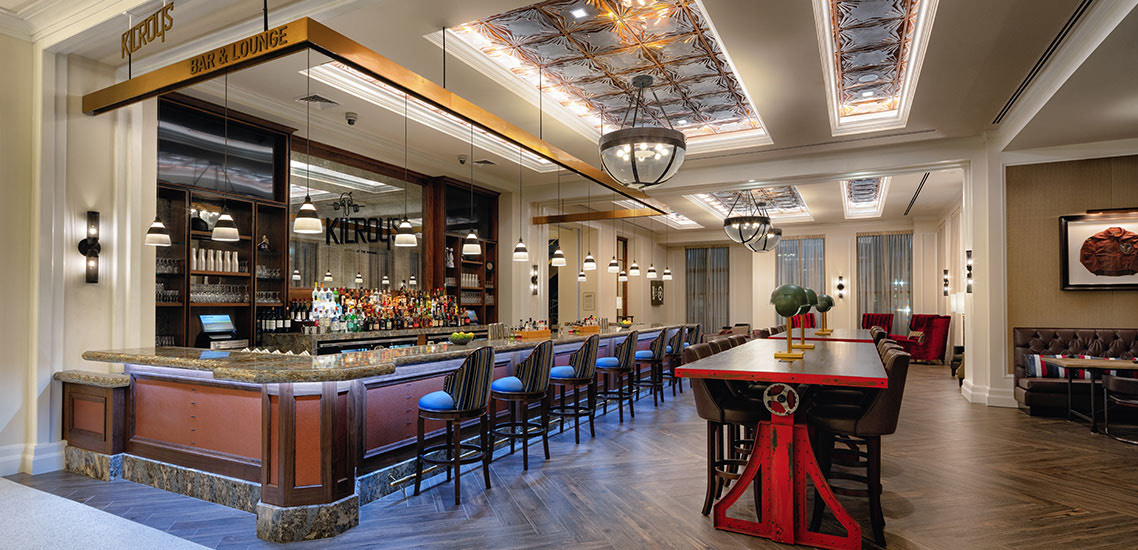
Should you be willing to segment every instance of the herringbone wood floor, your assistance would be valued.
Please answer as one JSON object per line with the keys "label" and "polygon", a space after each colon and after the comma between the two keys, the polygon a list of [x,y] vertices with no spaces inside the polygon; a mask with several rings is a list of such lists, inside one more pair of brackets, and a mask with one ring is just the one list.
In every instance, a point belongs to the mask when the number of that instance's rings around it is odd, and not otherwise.
{"label": "herringbone wood floor", "polygon": [[[966,404],[944,367],[912,366],[899,431],[884,440],[884,507],[889,548],[983,549],[1038,548],[1133,548],[1138,545],[1138,449],[1090,433],[1084,424],[1029,417],[1019,411]],[[530,472],[522,473],[520,454],[500,459],[492,466],[492,490],[483,491],[480,474],[464,475],[463,505],[455,508],[451,484],[432,486],[418,498],[396,493],[362,508],[360,526],[332,540],[292,544],[289,548],[332,547],[451,548],[782,548],[765,540],[716,531],[699,511],[704,492],[704,422],[696,416],[689,393],[654,410],[649,401],[639,400],[636,419],[618,425],[615,413],[597,420],[597,438],[574,445],[570,431],[551,439],[552,461],[532,460]],[[254,515],[124,481],[103,483],[65,472],[35,476],[19,475],[10,479],[64,496],[211,547],[236,548],[273,546],[256,539]],[[868,531],[868,513],[863,500],[842,498],[843,503]]]}

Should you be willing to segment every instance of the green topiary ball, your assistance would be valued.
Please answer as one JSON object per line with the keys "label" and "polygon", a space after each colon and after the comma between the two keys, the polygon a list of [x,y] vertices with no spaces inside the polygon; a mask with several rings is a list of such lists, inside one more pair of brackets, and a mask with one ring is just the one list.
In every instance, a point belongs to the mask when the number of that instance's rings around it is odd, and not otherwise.
{"label": "green topiary ball", "polygon": [[804,304],[808,309],[806,290],[796,285],[788,284],[777,287],[771,296],[770,303],[774,305],[777,313],[781,316],[788,317],[799,314]]}
{"label": "green topiary ball", "polygon": [[813,289],[806,288],[805,290],[807,297],[807,303],[813,306],[818,304],[818,296]]}
{"label": "green topiary ball", "polygon": [[815,308],[818,311],[824,313],[830,310],[834,306],[834,302],[833,298],[825,294],[821,294],[817,296],[818,302]]}

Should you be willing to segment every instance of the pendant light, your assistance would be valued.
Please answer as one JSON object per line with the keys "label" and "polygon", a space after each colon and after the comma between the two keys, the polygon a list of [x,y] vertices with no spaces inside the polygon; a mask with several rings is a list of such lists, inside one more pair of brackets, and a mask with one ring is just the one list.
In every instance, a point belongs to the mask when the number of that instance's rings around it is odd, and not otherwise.
{"label": "pendant light", "polygon": [[654,265],[650,265],[646,273],[646,279],[657,279],[658,275],[656,269]]}
{"label": "pendant light", "polygon": [[291,280],[293,281],[297,281],[297,282],[301,281],[301,275],[298,269],[294,269],[291,276]]}
{"label": "pendant light", "polygon": [[[557,246],[551,258],[551,266],[556,267],[563,267],[567,265],[567,261],[563,251],[560,246],[560,223],[557,224],[558,233]],[[559,165],[557,172],[558,209],[564,215],[563,204],[561,201],[561,171]]]}
{"label": "pendant light", "polygon": [[388,276],[384,275],[381,280],[381,284],[384,286],[390,286],[390,280]]}
{"label": "pendant light", "polygon": [[614,254],[608,266],[607,271],[610,273],[620,273],[620,266],[615,256],[615,252],[618,246],[619,242],[617,237],[615,211],[615,191],[612,198],[612,217],[613,221],[614,243]]}
{"label": "pendant light", "polygon": [[324,283],[325,282],[332,282],[333,278],[332,274],[330,270],[327,270],[323,278]]}
{"label": "pendant light", "polygon": [[[653,236],[651,258],[649,267],[646,273],[646,279],[657,279],[657,272],[654,266],[654,258],[656,250],[656,242],[654,241],[654,237],[655,233],[652,231]],[[654,229],[654,217],[650,229]],[[666,226],[666,220],[665,223]]]}
{"label": "pendant light", "polygon": [[[729,238],[734,242],[745,245],[753,240],[766,234],[771,226],[771,221],[764,208],[765,203],[760,204],[756,202],[752,191],[746,190],[736,194],[728,213],[723,222],[724,229]],[[742,210],[736,210],[742,200]]]}
{"label": "pendant light", "polygon": [[[668,127],[636,126],[645,89],[651,87],[654,81],[650,75],[639,75],[632,78],[631,84],[637,89],[635,95],[630,97],[621,129],[601,135],[599,145],[602,167],[605,172],[624,185],[646,187],[662,183],[672,177],[682,165],[686,149],[686,139],[683,133],[673,128],[654,90],[650,90]],[[630,112],[632,116],[631,123],[624,127]]]}
{"label": "pendant light", "polygon": [[408,94],[404,93],[404,164],[404,176],[403,180],[404,190],[404,215],[397,227],[397,232],[394,241],[395,247],[413,247],[417,246],[417,239],[407,215],[408,209],[408,191],[410,184],[408,177],[408,149],[409,145],[408,128]]}
{"label": "pendant light", "polygon": [[[587,271],[595,271],[597,268],[597,264],[595,259],[591,253],[591,246],[590,246],[582,264],[582,272]],[[587,201],[588,209],[591,210],[591,186],[587,186]]]}
{"label": "pendant light", "polygon": [[[310,101],[305,101],[306,111],[306,132],[305,136],[306,152],[306,195],[294,221],[293,232],[300,234],[317,234],[323,231],[323,225],[317,214],[317,210],[310,197],[311,183],[310,176],[312,159],[310,155],[311,127],[310,111],[312,106]],[[311,97],[310,85],[311,79],[310,48],[306,58],[306,97]]]}
{"label": "pendant light", "polygon": [[743,245],[754,252],[766,252],[774,250],[781,239],[783,232],[782,228],[772,227],[764,234]]}
{"label": "pendant light", "polygon": [[413,287],[417,285],[417,281],[416,276],[414,274],[410,275],[410,276],[408,284]]}
{"label": "pendant light", "polygon": [[356,277],[355,275],[354,282],[357,284],[362,284],[364,281],[361,272],[357,272]]}
{"label": "pendant light", "polygon": [[[228,211],[226,199],[221,214],[215,223],[211,236],[211,240],[222,242],[234,242],[240,239],[238,228]],[[223,177],[228,187],[229,180],[227,168],[228,152],[228,70],[224,77],[224,92],[225,96],[224,105],[224,136],[223,159]]]}
{"label": "pendant light", "polygon": [[473,143],[474,139],[473,122],[470,125],[470,155],[467,160],[470,164],[470,208],[469,219],[471,224],[471,230],[465,238],[462,250],[463,256],[476,256],[481,255],[481,247],[474,226],[473,204],[474,200],[474,147]]}
{"label": "pendant light", "polygon": [[666,254],[665,263],[665,268],[660,279],[664,281],[669,281],[673,280],[672,272],[668,266],[667,262],[668,246],[668,230],[669,226],[665,222],[665,256]]}
{"label": "pendant light", "polygon": [[619,272],[618,279],[619,282],[626,282],[629,280],[628,276],[625,271],[623,271],[623,270]]}
{"label": "pendant light", "polygon": [[172,245],[171,237],[169,232],[157,215],[156,216],[145,236],[144,243],[146,245],[153,246],[168,247]]}
{"label": "pendant light", "polygon": [[584,271],[580,271],[578,275],[577,280],[579,282],[587,282],[587,278],[585,273]]}
{"label": "pendant light", "polygon": [[521,219],[521,213],[524,203],[523,196],[524,192],[523,177],[524,167],[522,163],[523,159],[523,152],[520,146],[518,147],[519,157],[519,161],[518,165],[519,171],[519,189],[518,212],[518,227],[519,239],[513,250],[513,261],[518,262],[529,262],[529,257],[528,249],[521,236],[523,225]]}

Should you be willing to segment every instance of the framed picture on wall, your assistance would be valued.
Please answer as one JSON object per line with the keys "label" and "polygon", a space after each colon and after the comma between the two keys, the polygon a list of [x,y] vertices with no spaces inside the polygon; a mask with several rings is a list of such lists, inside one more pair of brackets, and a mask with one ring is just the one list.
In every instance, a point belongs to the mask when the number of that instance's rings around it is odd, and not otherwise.
{"label": "framed picture on wall", "polygon": [[650,281],[651,305],[654,306],[660,306],[664,304],[664,286],[663,281],[655,280]]}
{"label": "framed picture on wall", "polygon": [[1138,290],[1138,212],[1133,213],[1072,215],[1060,217],[1060,285],[1062,290]]}

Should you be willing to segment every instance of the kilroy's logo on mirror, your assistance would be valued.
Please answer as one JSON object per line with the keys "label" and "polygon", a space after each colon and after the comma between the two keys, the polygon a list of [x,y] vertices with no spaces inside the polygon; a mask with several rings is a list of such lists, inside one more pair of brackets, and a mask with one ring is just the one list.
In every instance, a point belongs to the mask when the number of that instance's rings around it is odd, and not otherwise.
{"label": "kilroy's logo on mirror", "polygon": [[125,59],[146,45],[157,40],[164,42],[166,32],[173,28],[173,17],[172,13],[174,6],[173,1],[163,6],[121,35],[121,57]]}
{"label": "kilroy's logo on mirror", "polygon": [[396,233],[396,226],[400,220],[396,218],[383,219],[375,217],[343,217],[339,218],[325,218],[325,236],[327,245],[338,244],[351,244],[385,242],[390,249],[391,245],[390,235]]}

